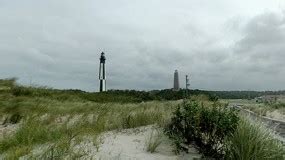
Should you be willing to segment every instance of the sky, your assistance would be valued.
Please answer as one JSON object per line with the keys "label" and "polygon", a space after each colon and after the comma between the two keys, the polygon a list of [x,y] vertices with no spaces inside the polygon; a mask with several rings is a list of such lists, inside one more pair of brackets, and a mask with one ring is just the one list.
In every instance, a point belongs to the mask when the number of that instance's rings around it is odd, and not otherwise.
{"label": "sky", "polygon": [[87,91],[98,91],[99,56],[102,51],[106,53],[107,89],[128,89],[147,90],[173,88],[174,70],[179,70],[180,86],[184,87],[186,73],[190,75],[191,88],[211,90],[285,90],[285,0],[279,0],[193,0],[79,0],[0,0],[0,78],[17,77],[20,84],[29,85],[37,85],[63,89],[79,89]]}

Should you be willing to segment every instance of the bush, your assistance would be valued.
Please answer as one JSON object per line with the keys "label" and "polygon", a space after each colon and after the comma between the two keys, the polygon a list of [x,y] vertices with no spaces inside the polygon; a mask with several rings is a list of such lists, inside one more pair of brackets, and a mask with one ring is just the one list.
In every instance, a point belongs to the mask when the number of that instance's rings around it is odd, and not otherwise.
{"label": "bush", "polygon": [[284,148],[281,143],[277,140],[273,138],[273,136],[270,131],[266,128],[260,123],[253,124],[249,120],[245,119],[242,119],[239,123],[239,124],[236,131],[231,137],[229,137],[227,142],[229,147],[228,151],[227,149],[226,159],[247,160],[283,160],[284,158],[285,152]]}
{"label": "bush", "polygon": [[225,142],[226,137],[234,133],[234,132],[237,127],[239,119],[237,112],[232,109],[227,108],[218,103],[214,103],[214,105],[210,107],[206,107],[202,105],[200,105],[195,101],[191,101],[189,102],[184,102],[181,106],[180,104],[175,112],[170,124],[166,127],[166,134],[170,136],[170,138],[174,139],[178,150],[183,150],[187,151],[187,147],[192,144],[205,156],[219,159],[223,158],[227,148]]}

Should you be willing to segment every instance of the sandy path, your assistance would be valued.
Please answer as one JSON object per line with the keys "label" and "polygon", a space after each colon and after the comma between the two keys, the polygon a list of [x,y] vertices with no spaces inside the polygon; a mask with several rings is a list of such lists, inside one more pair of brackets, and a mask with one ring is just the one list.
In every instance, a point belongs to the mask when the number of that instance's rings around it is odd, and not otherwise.
{"label": "sandy path", "polygon": [[157,148],[157,152],[153,153],[146,152],[145,142],[148,136],[154,128],[153,126],[148,126],[146,127],[142,127],[134,129],[130,129],[124,130],[120,132],[111,132],[105,133],[102,137],[102,142],[97,153],[97,148],[92,144],[88,143],[81,144],[80,149],[84,148],[89,154],[85,158],[89,159],[95,157],[93,158],[104,160],[111,160],[115,159],[128,160],[183,160],[190,160],[194,158],[199,158],[200,156],[195,149],[191,149],[190,154],[184,154],[176,155],[172,152],[174,148],[171,144],[171,141],[166,137],[163,138],[163,143]]}

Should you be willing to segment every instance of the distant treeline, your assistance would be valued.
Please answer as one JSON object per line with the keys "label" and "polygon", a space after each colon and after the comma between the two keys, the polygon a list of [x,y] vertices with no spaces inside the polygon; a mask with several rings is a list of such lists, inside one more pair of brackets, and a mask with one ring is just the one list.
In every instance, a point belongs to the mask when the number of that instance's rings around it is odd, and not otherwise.
{"label": "distant treeline", "polygon": [[144,101],[149,100],[175,100],[182,99],[187,96],[204,94],[205,95],[209,96],[210,101],[211,100],[220,99],[252,99],[265,95],[285,95],[285,91],[213,91],[197,90],[199,89],[193,90],[188,90],[188,94],[186,96],[186,90],[184,89],[179,90],[181,91],[174,91],[171,89],[166,89],[162,90],[145,91],[127,90],[110,90],[104,94],[123,95],[121,94],[126,95],[134,96]]}
{"label": "distant treeline", "polygon": [[285,91],[284,90],[282,91],[206,91],[211,95],[219,97],[221,99],[253,99],[257,97],[259,97],[265,95],[285,95]]}
{"label": "distant treeline", "polygon": [[31,87],[21,86],[16,84],[16,79],[11,79],[1,80],[0,78],[0,93],[10,93],[15,96],[43,97],[47,97],[62,100],[80,100],[85,101],[104,102],[119,102],[123,103],[148,101],[155,100],[177,100],[190,97],[189,96],[204,94],[203,95],[209,96],[209,100],[226,99],[252,99],[264,95],[285,95],[285,91],[223,91],[217,91],[193,90],[188,90],[188,94],[186,96],[186,90],[182,89],[179,91],[174,91],[171,89],[156,90],[148,91],[126,90],[109,90],[106,92],[101,93],[95,92],[87,92],[79,90],[64,90],[54,89],[42,87]]}

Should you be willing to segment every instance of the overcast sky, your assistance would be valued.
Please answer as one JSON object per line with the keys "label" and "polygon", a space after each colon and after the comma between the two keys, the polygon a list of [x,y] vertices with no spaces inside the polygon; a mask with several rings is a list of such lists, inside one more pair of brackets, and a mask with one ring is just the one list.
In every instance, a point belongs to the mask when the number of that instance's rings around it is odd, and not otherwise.
{"label": "overcast sky", "polygon": [[120,89],[137,89],[144,90],[172,88],[174,70],[178,68],[180,79],[180,84],[184,86],[185,74],[191,74],[191,88],[214,90],[278,90],[285,89],[285,0],[279,0],[142,0],[0,0],[0,78],[18,77],[21,84],[34,84],[56,88],[73,88],[91,91],[98,91],[98,79],[99,57],[102,51],[106,52],[107,88]]}

